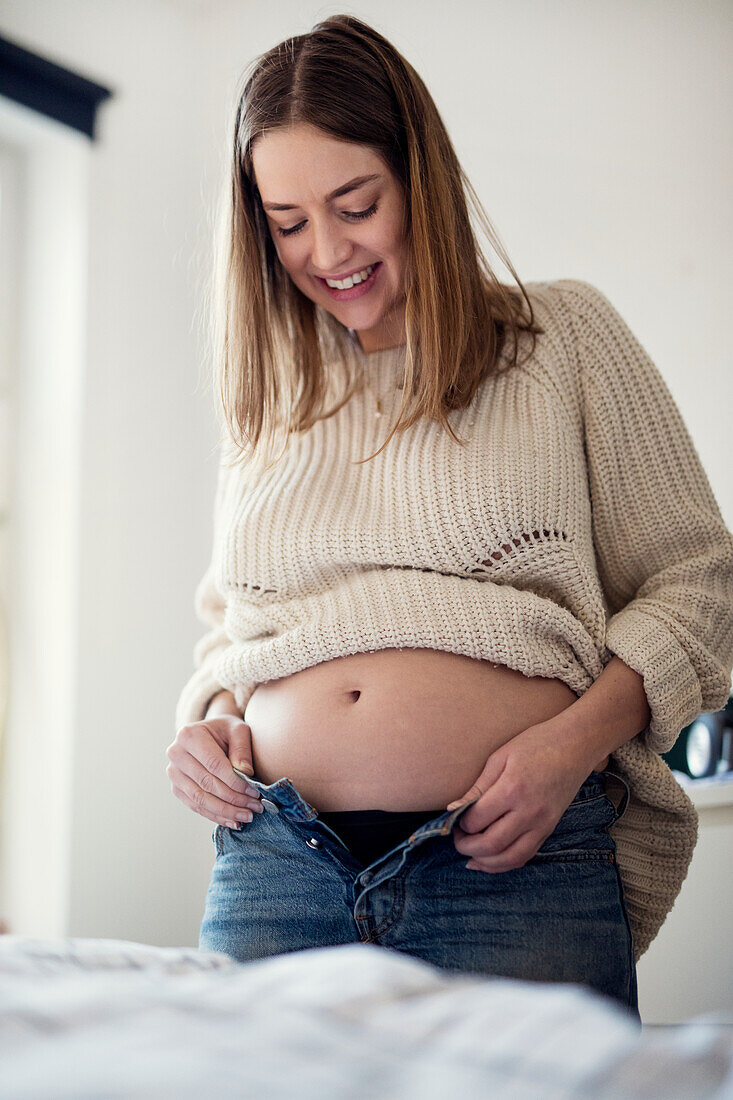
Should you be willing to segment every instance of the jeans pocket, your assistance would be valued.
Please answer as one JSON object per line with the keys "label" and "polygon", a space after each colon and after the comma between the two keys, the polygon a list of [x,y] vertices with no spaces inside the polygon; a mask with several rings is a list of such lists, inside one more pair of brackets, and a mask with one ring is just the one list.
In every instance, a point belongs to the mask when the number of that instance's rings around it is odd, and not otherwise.
{"label": "jeans pocket", "polygon": [[618,811],[606,794],[600,793],[580,801],[574,800],[567,808],[557,823],[553,831],[545,840],[533,858],[538,861],[555,860],[601,860],[613,862],[615,858],[615,842],[608,832],[618,816]]}
{"label": "jeans pocket", "polygon": [[630,797],[630,790],[629,785],[625,779],[617,773],[606,769],[604,773],[607,788],[610,787],[617,793],[617,803],[609,798],[614,806],[615,814],[615,818],[613,824],[622,817],[628,805]]}

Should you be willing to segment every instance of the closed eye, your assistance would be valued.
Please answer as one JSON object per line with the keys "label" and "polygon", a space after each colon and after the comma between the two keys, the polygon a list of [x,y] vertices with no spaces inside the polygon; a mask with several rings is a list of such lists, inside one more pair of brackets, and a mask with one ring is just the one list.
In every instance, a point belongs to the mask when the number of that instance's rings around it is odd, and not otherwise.
{"label": "closed eye", "polygon": [[[365,219],[374,215],[378,208],[378,203],[374,202],[368,209],[358,212],[343,211],[343,215],[356,221]],[[277,227],[277,232],[283,236],[288,236],[300,232],[306,223],[304,221],[290,228]]]}

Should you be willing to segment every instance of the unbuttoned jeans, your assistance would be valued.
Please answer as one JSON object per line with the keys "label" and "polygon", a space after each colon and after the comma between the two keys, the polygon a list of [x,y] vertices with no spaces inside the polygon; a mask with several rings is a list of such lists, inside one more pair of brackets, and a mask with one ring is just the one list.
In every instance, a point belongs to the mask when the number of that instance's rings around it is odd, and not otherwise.
{"label": "unbuttoned jeans", "polygon": [[592,771],[536,854],[521,867],[498,873],[464,868],[469,857],[456,851],[451,828],[472,802],[438,814],[365,868],[285,776],[270,785],[248,779],[261,793],[264,812],[235,829],[217,825],[212,835],[216,852],[200,930],[199,949],[223,952],[243,962],[314,947],[361,942],[399,951],[447,970],[548,982],[581,983],[623,1005],[639,1022],[636,971],[631,934],[616,857],[616,844],[608,829],[624,811],[629,795],[627,784],[618,810],[606,793],[606,772]]}

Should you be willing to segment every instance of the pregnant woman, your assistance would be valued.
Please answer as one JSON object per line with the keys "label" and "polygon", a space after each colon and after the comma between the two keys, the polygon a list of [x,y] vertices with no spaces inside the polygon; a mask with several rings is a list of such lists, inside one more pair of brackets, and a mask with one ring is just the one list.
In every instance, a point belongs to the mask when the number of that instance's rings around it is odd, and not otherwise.
{"label": "pregnant woman", "polygon": [[733,662],[733,544],[687,430],[661,375],[611,303],[591,283],[570,279],[504,286],[479,250],[467,210],[470,189],[435,105],[419,76],[387,40],[355,17],[339,15],[258,57],[238,95],[217,298],[218,389],[223,417],[211,563],[195,594],[198,617],[210,628],[194,650],[195,671],[180,695],[168,770],[175,796],[215,824],[215,858],[198,945],[246,960],[312,947],[357,942],[381,945],[456,971],[585,984],[621,1002],[638,1019],[635,963],[659,930],[684,881],[697,834],[695,810],[661,756],[698,713],[725,705]]}

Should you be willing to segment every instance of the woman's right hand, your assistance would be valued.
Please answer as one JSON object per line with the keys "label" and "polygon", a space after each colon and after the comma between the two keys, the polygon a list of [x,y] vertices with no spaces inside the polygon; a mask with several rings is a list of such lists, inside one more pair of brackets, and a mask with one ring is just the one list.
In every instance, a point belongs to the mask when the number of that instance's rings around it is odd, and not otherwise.
{"label": "woman's right hand", "polygon": [[251,821],[253,812],[263,812],[258,790],[250,785],[233,771],[232,762],[244,763],[242,770],[254,772],[252,762],[251,729],[240,717],[229,714],[220,715],[182,726],[165,752],[170,761],[166,769],[174,795],[193,811],[216,823],[236,829],[241,821]]}

